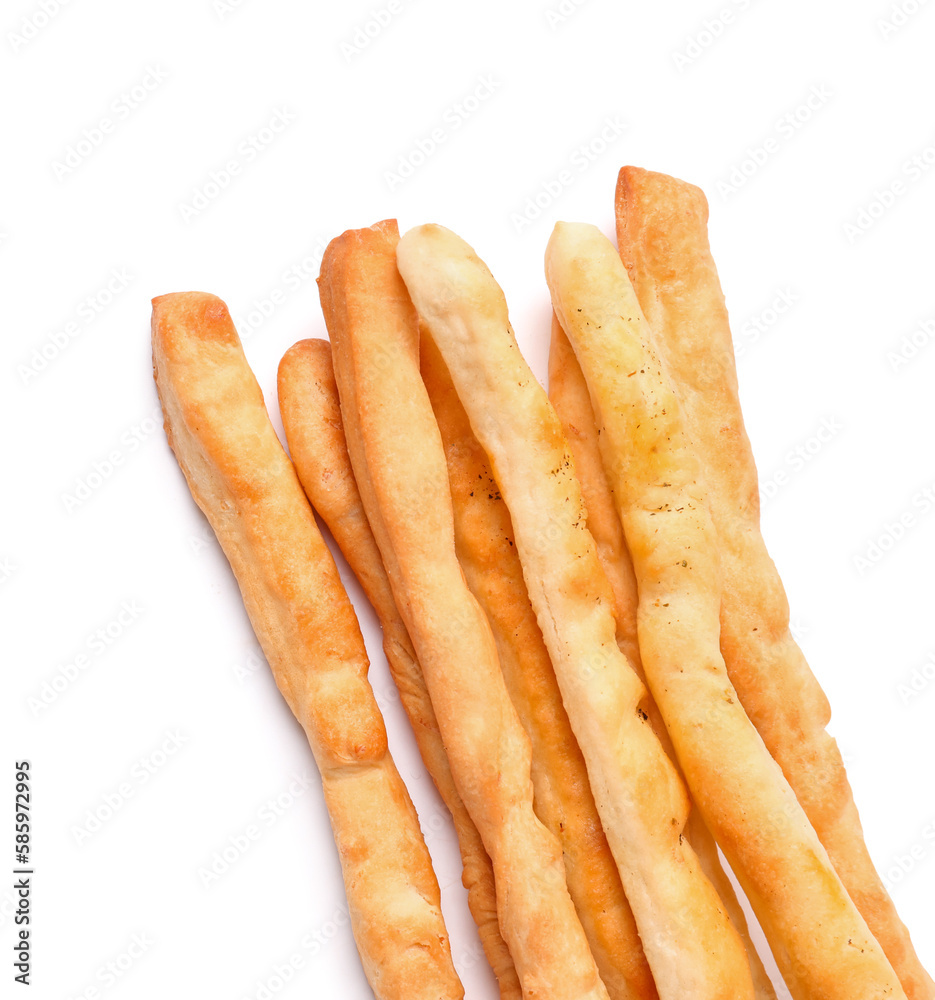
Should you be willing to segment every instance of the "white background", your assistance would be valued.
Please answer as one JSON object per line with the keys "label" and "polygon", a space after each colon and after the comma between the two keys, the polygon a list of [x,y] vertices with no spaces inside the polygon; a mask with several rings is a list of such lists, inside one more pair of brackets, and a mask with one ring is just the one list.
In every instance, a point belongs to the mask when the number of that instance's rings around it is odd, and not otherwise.
{"label": "white background", "polygon": [[[553,220],[592,220],[612,235],[614,178],[625,162],[668,172],[702,185],[711,203],[711,239],[732,316],[745,414],[763,482],[785,480],[764,508],[764,531],[789,593],[796,632],[829,697],[870,847],[925,962],[935,969],[935,781],[935,517],[918,492],[935,484],[935,345],[920,323],[935,319],[932,234],[935,211],[934,11],[923,4],[890,31],[891,2],[809,4],[804,0],[657,4],[591,0],[556,18],[557,0],[509,4],[404,2],[365,46],[350,47],[382,0],[328,5],[285,0],[170,0],[157,4],[72,0],[49,17],[35,0],[3,5],[1,243],[3,460],[0,608],[4,628],[0,868],[12,868],[13,760],[31,759],[35,787],[34,997],[190,997],[257,998],[295,955],[303,966],[276,995],[370,997],[342,912],[343,887],[311,755],[261,659],[228,567],[189,494],[157,422],[149,350],[149,298],[172,290],[213,290],[229,303],[277,424],[275,366],[293,340],[325,335],[314,280],[323,240],[394,214],[403,229],[426,220],[447,224],[474,245],[504,286],[520,342],[540,378],[546,373],[549,309],[541,258]],[[391,686],[372,614],[349,579],[372,652],[374,684],[436,861],[456,962],[472,999],[497,996],[467,915],[454,836],[419,761]],[[0,978],[12,982],[11,875],[0,877]],[[198,873],[254,824],[263,834],[209,886]],[[437,127],[445,138],[401,184],[391,176]],[[292,121],[252,158],[241,147],[280,111]],[[82,653],[88,665],[43,708],[33,700]],[[126,604],[136,608],[106,647],[91,640]],[[211,174],[235,159],[241,169],[222,192],[211,186]],[[489,95],[465,118],[463,100],[486,79]],[[905,364],[891,356],[914,330],[920,347]],[[562,169],[574,178],[556,198],[541,193]],[[795,302],[779,319],[766,311],[781,292]],[[88,836],[89,815],[107,815],[107,796],[120,808]],[[906,511],[916,518],[895,543],[891,526]],[[522,215],[538,193],[546,204],[534,222]],[[835,433],[819,449],[812,439],[825,420]],[[598,141],[608,120],[619,123],[612,143]],[[729,10],[716,39],[704,24]],[[75,505],[79,482],[97,485]],[[188,213],[199,191],[208,207]]]}

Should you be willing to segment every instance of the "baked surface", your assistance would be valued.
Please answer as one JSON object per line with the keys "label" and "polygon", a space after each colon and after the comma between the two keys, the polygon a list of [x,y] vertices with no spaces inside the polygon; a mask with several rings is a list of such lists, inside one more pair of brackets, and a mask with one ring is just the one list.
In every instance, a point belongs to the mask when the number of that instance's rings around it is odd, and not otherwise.
{"label": "baked surface", "polygon": [[635,918],[660,998],[751,998],[754,989],[742,944],[683,834],[689,808],[686,789],[639,708],[646,689],[617,647],[610,590],[589,531],[573,464],[558,418],[515,344],[503,293],[484,264],[464,241],[439,225],[411,229],[400,241],[396,259],[424,326],[441,351],[476,436],[484,448],[509,511],[528,592],[559,683],[564,704],[585,760],[597,808]]}
{"label": "baked surface", "polygon": [[[560,419],[572,453],[586,511],[588,528],[594,538],[599,559],[611,585],[617,642],[640,678],[645,682],[637,634],[638,590],[632,562],[601,458],[598,432],[587,384],[570,343],[553,312],[549,362],[549,397]],[[704,873],[715,888],[744,944],[750,965],[756,996],[761,1000],[774,1000],[775,991],[750,935],[745,915],[730,880],[721,863],[716,843],[697,809],[690,809],[685,831]],[[652,697],[648,695],[640,704],[665,751],[678,769],[678,763],[661,715]]]}
{"label": "baked surface", "polygon": [[731,684],[719,649],[721,580],[717,537],[705,504],[699,463],[666,371],[650,347],[646,321],[615,247],[593,225],[558,223],[546,253],[546,272],[556,313],[571,342],[588,385],[599,424],[602,455],[632,557],[639,590],[638,627],[643,667],[696,804],[748,895],[791,992],[799,1000],[827,1000],[860,997],[867,1000],[904,996],[891,966],[850,899],[788,783],[744,711]]}
{"label": "baked surface", "polygon": [[466,580],[491,624],[507,689],[532,744],[532,774],[535,812],[561,844],[569,890],[611,1000],[646,998],[652,1000],[658,996],[629,905],[594,802],[585,765],[562,702],[561,693],[528,596],[514,540],[510,516],[442,358],[430,336],[421,337],[421,371],[439,427],[446,454],[454,517],[456,549]]}
{"label": "baked surface", "polygon": [[369,482],[375,506],[364,503],[400,611],[421,664],[458,790],[493,862],[500,925],[526,997],[562,1000],[606,1000],[607,996],[568,892],[559,844],[533,813],[530,744],[506,690],[489,624],[467,587],[455,552],[453,520],[444,450],[419,370],[419,333],[416,315],[396,266],[397,227],[394,220],[347,232],[330,243],[323,260],[319,288],[334,355],[334,364],[349,449],[357,480]]}
{"label": "baked surface", "polygon": [[789,607],[778,572],[766,549],[759,526],[759,495],[756,469],[742,417],[727,309],[707,237],[708,205],[701,189],[665,175],[625,166],[619,174],[616,196],[618,248],[654,336],[654,345],[668,369],[703,469],[708,508],[719,539],[723,577],[720,644],[729,675],[743,706],[790,783],[848,891],[892,964],[911,1000],[933,1000],[935,985],[918,960],[906,929],[870,859],[838,746],[826,730],[831,715],[828,702],[789,630]]}
{"label": "baked surface", "polygon": [[295,473],[271,425],[259,386],[249,367],[225,304],[214,295],[189,291],[153,299],[153,364],[167,436],[194,498],[214,530],[237,579],[248,614],[281,692],[306,733],[319,769],[344,876],[352,927],[368,980],[378,1000],[461,998],[464,994],[452,963],[437,883],[411,800],[388,752],[384,725],[367,678],[368,660],[354,611]]}
{"label": "baked surface", "polygon": [[427,688],[407,631],[396,606],[377,543],[371,530],[347,449],[329,341],[311,339],[298,342],[286,352],[278,368],[278,391],[282,420],[293,462],[308,499],[324,520],[375,609],[383,631],[383,648],[403,705],[412,726],[422,759],[453,819],[462,856],[464,885],[484,950],[499,983],[501,1000],[520,1000],[520,984],[498,924],[493,869],[478,832],[457,792]]}

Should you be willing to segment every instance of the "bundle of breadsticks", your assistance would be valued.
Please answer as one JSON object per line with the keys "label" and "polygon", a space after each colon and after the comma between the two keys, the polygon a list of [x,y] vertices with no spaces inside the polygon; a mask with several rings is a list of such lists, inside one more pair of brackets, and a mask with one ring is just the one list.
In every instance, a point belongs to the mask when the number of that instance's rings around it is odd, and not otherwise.
{"label": "bundle of breadsticks", "polygon": [[430,860],[412,803],[389,754],[359,627],[312,510],[326,523],[380,619],[385,654],[425,765],[451,814],[460,847],[469,907],[504,1000],[763,1000],[776,996],[717,848],[743,888],[788,991],[797,1000],[935,1000],[935,990],[871,862],[838,748],[827,732],[830,707],[791,634],[785,593],[760,534],[756,470],[741,416],[727,311],[707,240],[707,206],[701,190],[667,176],[627,167],[620,172],[616,196],[617,248],[593,225],[558,223],[549,242],[544,266],[553,309],[548,396],[518,351],[502,290],[470,246],[440,225],[419,226],[402,236],[390,220],[333,239],[322,262],[319,290],[329,340],[300,340],[280,361],[277,393],[291,461],[278,441],[225,305],[211,294],[185,293],[154,299],[152,357],[169,440],[191,489],[226,553],[277,684],[306,732],[321,773],[363,965],[377,1000],[461,998]]}

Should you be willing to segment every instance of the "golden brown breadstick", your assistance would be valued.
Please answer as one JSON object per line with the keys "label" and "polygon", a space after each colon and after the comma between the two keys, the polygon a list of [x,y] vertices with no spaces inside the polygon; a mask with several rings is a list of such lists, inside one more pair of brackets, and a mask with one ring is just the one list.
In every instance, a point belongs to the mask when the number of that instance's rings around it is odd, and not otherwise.
{"label": "golden brown breadstick", "polygon": [[469,586],[491,623],[507,688],[532,744],[532,772],[535,812],[561,843],[569,890],[611,1000],[658,997],[633,917],[595,807],[584,762],[565,711],[551,662],[530,604],[515,546],[510,516],[436,345],[427,335],[421,338],[421,371],[445,447],[454,514],[456,549]]}
{"label": "golden brown breadstick", "polygon": [[[645,682],[637,636],[637,585],[632,562],[601,459],[597,428],[587,385],[570,343],[553,312],[549,364],[549,397],[560,419],[572,453],[586,511],[588,527],[594,538],[599,558],[611,584],[617,641],[639,676]],[[750,964],[756,995],[761,1000],[774,1000],[775,991],[750,935],[745,915],[730,881],[721,864],[716,843],[697,809],[692,809],[689,814],[686,833],[705,874],[716,889],[743,941]],[[655,702],[650,697],[642,703],[651,725],[666,752],[677,765],[674,751]]]}
{"label": "golden brown breadstick", "polygon": [[527,589],[562,692],[563,701],[585,760],[595,801],[661,998],[750,998],[754,993],[744,948],[683,834],[688,811],[687,791],[651,729],[640,704],[647,692],[616,644],[610,592],[585,521],[579,486],[558,417],[521,355],[511,331],[504,295],[484,265],[465,242],[443,227],[431,225],[410,230],[398,244],[397,262],[424,326],[440,349],[477,437],[486,452],[509,510]]}
{"label": "golden brown breadstick", "polygon": [[279,442],[225,304],[213,294],[191,292],[160,296],[153,300],[153,364],[168,438],[194,498],[210,522],[235,574],[251,621],[278,686],[307,735],[317,763],[343,871],[352,927],[368,980],[380,1000],[462,998],[463,991],[452,964],[436,880],[412,803],[388,752],[384,725],[367,679],[368,660],[356,617],[292,466]]}
{"label": "golden brown breadstick", "polygon": [[366,480],[377,506],[370,508],[367,493],[361,493],[398,605],[418,655],[458,790],[481,836],[494,868],[499,921],[526,997],[547,1000],[606,1000],[607,996],[567,889],[559,844],[533,813],[530,745],[506,690],[488,622],[467,587],[455,553],[452,511],[444,451],[418,366],[419,332],[415,312],[396,268],[395,253],[398,236],[395,220],[343,234],[328,245],[319,280],[322,305],[334,350],[334,362],[350,455],[359,483]]}
{"label": "golden brown breadstick", "polygon": [[594,539],[600,561],[611,586],[618,644],[643,681],[637,636],[637,585],[630,556],[601,459],[597,430],[587,386],[570,343],[553,312],[548,367],[548,395],[561,423],[572,454],[586,512],[588,528]]}
{"label": "golden brown breadstick", "polygon": [[656,349],[668,367],[703,470],[709,510],[719,537],[722,565],[721,650],[739,699],[790,783],[848,891],[892,964],[911,1000],[933,1000],[935,984],[920,964],[908,935],[869,856],[839,750],[827,730],[830,706],[789,630],[789,608],[780,579],[760,534],[757,474],[741,413],[727,310],[707,238],[707,202],[701,189],[667,176],[626,166],[619,175],[616,198],[617,230],[620,253],[653,334]]}
{"label": "golden brown breadstick", "polygon": [[512,959],[499,931],[492,866],[479,835],[455,787],[429,695],[406,628],[398,612],[378,547],[369,525],[347,451],[329,341],[309,339],[296,343],[284,355],[278,369],[278,394],[284,430],[296,470],[308,498],[327,525],[376,612],[383,630],[383,647],[404,708],[411,723],[423,761],[452,816],[462,856],[464,885],[468,891],[468,902],[486,954],[499,983],[501,1000],[519,1000],[521,992]]}
{"label": "golden brown breadstick", "polygon": [[556,314],[571,342],[586,379],[599,423],[602,455],[633,560],[639,591],[638,623],[642,664],[696,804],[746,891],[793,996],[805,1000],[860,997],[870,1000],[905,996],[890,965],[843,886],[792,791],[737,699],[719,650],[720,573],[716,535],[706,508],[698,461],[682,421],[680,405],[657,358],[644,342],[646,323],[615,247],[593,225],[558,223],[546,253],[546,273]]}

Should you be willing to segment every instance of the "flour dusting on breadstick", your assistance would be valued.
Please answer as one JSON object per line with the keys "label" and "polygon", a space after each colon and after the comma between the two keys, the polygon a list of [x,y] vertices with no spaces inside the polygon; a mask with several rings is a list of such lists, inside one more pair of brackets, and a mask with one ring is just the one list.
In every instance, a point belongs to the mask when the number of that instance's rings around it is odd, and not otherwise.
{"label": "flour dusting on breadstick", "polygon": [[[639,649],[637,630],[638,591],[632,561],[601,458],[598,432],[587,384],[570,343],[553,312],[549,364],[549,397],[562,423],[572,454],[586,509],[588,528],[594,538],[601,564],[611,585],[617,641],[641,679],[645,681]],[[748,957],[758,1000],[775,1000],[775,990],[751,937],[744,912],[730,880],[722,866],[716,843],[698,811],[694,808],[689,814],[686,833],[705,874],[716,889],[743,941]],[[650,697],[642,702],[650,723],[666,752],[677,765],[674,750],[655,701]]]}
{"label": "flour dusting on breadstick", "polygon": [[748,895],[791,992],[798,1000],[905,997],[894,971],[848,895],[785,778],[744,711],[731,684],[719,648],[721,577],[716,534],[705,504],[698,460],[665,369],[651,350],[646,321],[615,248],[594,225],[558,223],[549,242],[545,268],[555,311],[575,350],[599,421],[602,454],[633,561],[639,589],[638,627],[643,667],[696,803]]}

